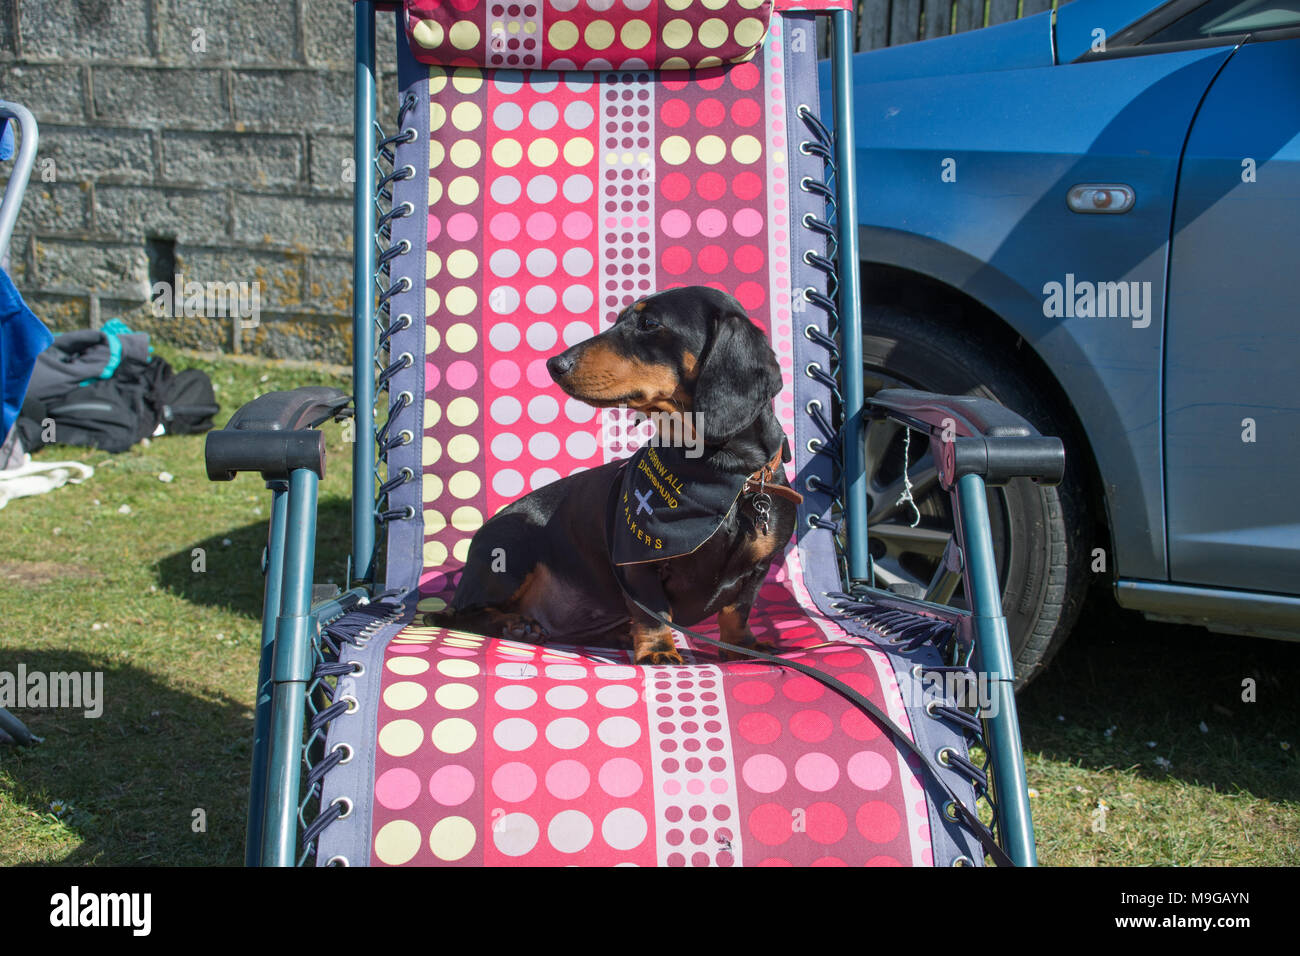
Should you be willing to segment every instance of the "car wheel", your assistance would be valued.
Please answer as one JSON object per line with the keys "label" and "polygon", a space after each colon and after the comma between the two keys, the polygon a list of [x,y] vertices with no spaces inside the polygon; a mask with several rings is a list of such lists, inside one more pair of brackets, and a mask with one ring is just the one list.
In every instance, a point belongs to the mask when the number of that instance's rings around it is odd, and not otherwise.
{"label": "car wheel", "polygon": [[[1019,412],[1044,434],[1062,437],[1067,447],[1067,477],[1059,487],[1042,487],[1025,478],[988,491],[989,515],[1018,688],[1028,683],[1049,661],[1068,635],[1086,589],[1087,521],[1077,465],[1071,467],[1071,445],[1065,425],[1048,400],[1004,349],[979,339],[972,329],[956,327],[895,307],[869,307],[863,312],[865,395],[890,387],[914,388],[944,394],[970,394],[991,398]],[[927,436],[913,431],[907,441],[906,482],[903,464],[906,429],[892,422],[871,423],[865,439],[869,508],[869,544],[878,585],[912,594],[929,587],[954,529],[950,498],[941,488]],[[967,606],[961,585],[941,598],[954,606]],[[901,500],[908,480],[915,505]]]}

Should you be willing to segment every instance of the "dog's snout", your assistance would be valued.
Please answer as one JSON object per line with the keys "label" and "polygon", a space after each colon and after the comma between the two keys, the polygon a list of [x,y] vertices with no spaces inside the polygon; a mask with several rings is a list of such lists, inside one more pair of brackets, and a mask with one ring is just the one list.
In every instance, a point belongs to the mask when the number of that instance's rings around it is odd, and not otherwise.
{"label": "dog's snout", "polygon": [[546,364],[549,372],[554,380],[558,381],[571,372],[575,364],[574,358],[565,352],[548,359]]}

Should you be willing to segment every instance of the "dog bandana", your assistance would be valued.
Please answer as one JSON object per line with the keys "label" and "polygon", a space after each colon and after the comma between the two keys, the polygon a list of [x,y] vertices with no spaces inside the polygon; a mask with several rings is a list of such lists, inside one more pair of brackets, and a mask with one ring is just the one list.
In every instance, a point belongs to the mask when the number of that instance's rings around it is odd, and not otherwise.
{"label": "dog bandana", "polygon": [[749,476],[719,472],[699,459],[687,458],[682,448],[645,446],[629,459],[623,471],[620,491],[610,518],[613,560],[616,566],[668,559],[692,553],[714,534],[741,493]]}

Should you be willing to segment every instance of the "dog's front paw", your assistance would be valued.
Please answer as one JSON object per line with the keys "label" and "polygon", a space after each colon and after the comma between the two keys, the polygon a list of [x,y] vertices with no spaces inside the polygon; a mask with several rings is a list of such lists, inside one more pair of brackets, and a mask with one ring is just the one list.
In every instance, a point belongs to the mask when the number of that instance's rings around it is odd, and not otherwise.
{"label": "dog's front paw", "polygon": [[683,665],[685,662],[676,648],[666,650],[652,650],[644,652],[638,656],[635,663],[639,665]]}
{"label": "dog's front paw", "polygon": [[720,658],[724,661],[729,661],[753,659],[751,655],[743,653],[741,649],[755,650],[767,654],[773,654],[780,650],[777,646],[767,642],[760,641],[750,633],[748,640],[728,641],[729,647],[720,650]]}
{"label": "dog's front paw", "polygon": [[754,659],[751,655],[743,654],[740,649],[748,649],[770,654],[775,652],[779,649],[771,644],[759,640],[750,628],[748,621],[749,607],[735,606],[721,608],[718,614],[719,639],[730,648],[719,650],[720,660],[727,661]]}
{"label": "dog's front paw", "polygon": [[519,616],[503,623],[500,636],[504,639],[527,643],[544,644],[549,638],[548,632],[539,624],[530,618]]}
{"label": "dog's front paw", "polygon": [[681,665],[685,663],[674,643],[671,630],[666,627],[644,628],[633,625],[632,640],[634,658],[637,665]]}

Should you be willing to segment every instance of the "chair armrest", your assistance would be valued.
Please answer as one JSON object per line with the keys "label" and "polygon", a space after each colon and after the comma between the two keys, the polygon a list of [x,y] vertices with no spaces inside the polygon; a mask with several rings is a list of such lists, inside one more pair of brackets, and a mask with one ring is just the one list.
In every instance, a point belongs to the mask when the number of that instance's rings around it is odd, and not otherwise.
{"label": "chair armrest", "polygon": [[327,420],[349,417],[351,397],[339,389],[315,386],[263,394],[238,410],[224,428],[209,433],[206,440],[205,461],[209,480],[230,481],[240,472],[257,471],[267,480],[286,480],[294,469],[307,468],[323,479],[325,462],[325,436],[315,428]]}
{"label": "chair armrest", "polygon": [[865,401],[866,411],[871,419],[890,418],[931,435],[941,486],[948,490],[963,474],[978,474],[989,485],[1002,485],[1017,477],[1027,477],[1044,484],[1058,484],[1064,475],[1065,455],[1064,446],[1058,438],[1041,436],[1033,426],[1017,413],[989,399],[973,396],[950,396],[907,389],[884,389]]}

